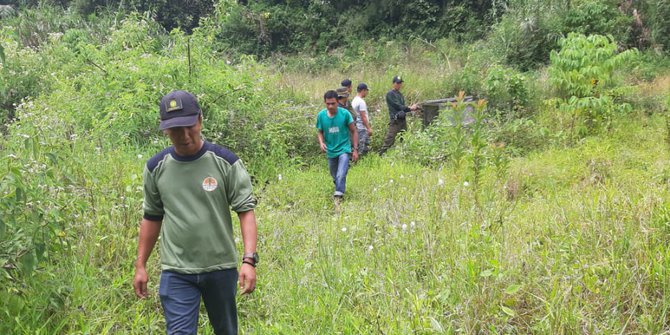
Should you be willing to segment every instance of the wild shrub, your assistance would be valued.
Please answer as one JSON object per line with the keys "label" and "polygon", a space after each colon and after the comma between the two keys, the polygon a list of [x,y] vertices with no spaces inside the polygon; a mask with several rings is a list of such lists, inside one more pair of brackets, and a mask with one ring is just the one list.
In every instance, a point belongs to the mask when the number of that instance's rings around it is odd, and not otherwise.
{"label": "wild shrub", "polygon": [[402,155],[425,165],[432,166],[446,165],[457,170],[467,166],[471,169],[474,181],[477,181],[483,168],[489,164],[490,150],[495,146],[490,146],[491,134],[486,122],[487,114],[486,103],[483,99],[476,102],[464,102],[465,94],[462,90],[457,97],[457,101],[441,109],[437,118],[423,131],[409,135],[402,148]]}
{"label": "wild shrub", "polygon": [[551,51],[551,64],[548,70],[551,82],[558,95],[561,110],[574,116],[575,125],[580,133],[589,132],[608,126],[613,115],[629,111],[631,106],[625,103],[621,103],[617,100],[618,92],[621,88],[615,76],[615,71],[623,67],[627,61],[631,60],[637,55],[637,51],[633,49],[618,53],[616,44],[611,36],[594,35],[586,36],[581,34],[571,33],[559,42],[560,51]]}
{"label": "wild shrub", "polygon": [[526,112],[530,98],[529,96],[528,79],[525,75],[511,68],[504,67],[499,65],[494,65],[488,69],[488,73],[484,82],[484,89],[488,102],[488,106],[497,110],[506,116],[522,116]]}

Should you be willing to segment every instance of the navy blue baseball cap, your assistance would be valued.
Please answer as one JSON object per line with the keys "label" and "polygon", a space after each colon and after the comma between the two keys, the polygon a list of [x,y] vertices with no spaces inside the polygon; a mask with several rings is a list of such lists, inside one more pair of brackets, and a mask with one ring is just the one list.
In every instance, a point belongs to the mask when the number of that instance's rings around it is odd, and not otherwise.
{"label": "navy blue baseball cap", "polygon": [[367,85],[364,83],[359,83],[357,87],[357,91],[359,92],[363,90],[367,90],[369,89]]}
{"label": "navy blue baseball cap", "polygon": [[345,79],[341,82],[341,86],[346,87],[350,87],[352,85],[352,81],[349,79]]}
{"label": "navy blue baseball cap", "polygon": [[404,82],[401,76],[395,76],[394,75],[392,83],[393,82],[394,83],[402,83]]}
{"label": "navy blue baseball cap", "polygon": [[193,94],[182,90],[175,90],[162,97],[160,105],[160,122],[159,129],[162,130],[178,127],[189,127],[196,124],[201,113],[201,110],[196,98]]}

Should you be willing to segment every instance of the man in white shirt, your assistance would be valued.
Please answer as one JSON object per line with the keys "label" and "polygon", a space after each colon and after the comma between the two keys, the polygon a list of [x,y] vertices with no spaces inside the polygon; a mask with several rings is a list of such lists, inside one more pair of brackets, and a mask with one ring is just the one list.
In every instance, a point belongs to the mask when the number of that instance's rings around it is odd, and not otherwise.
{"label": "man in white shirt", "polygon": [[357,127],[359,143],[358,150],[359,155],[365,155],[369,150],[369,145],[372,132],[368,116],[368,110],[367,105],[364,99],[367,95],[369,91],[368,86],[364,83],[360,83],[357,87],[357,95],[353,100],[351,104],[355,114],[356,114],[356,127]]}

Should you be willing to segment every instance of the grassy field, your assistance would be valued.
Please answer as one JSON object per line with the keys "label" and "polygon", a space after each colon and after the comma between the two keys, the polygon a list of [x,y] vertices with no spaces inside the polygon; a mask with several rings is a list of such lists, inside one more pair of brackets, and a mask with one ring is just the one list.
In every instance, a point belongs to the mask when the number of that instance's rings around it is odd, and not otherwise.
{"label": "grassy field", "polygon": [[394,334],[419,333],[662,333],[670,331],[668,292],[670,288],[668,238],[670,232],[668,198],[666,133],[662,117],[622,121],[612,133],[588,139],[572,149],[546,151],[512,161],[505,180],[488,175],[480,188],[482,203],[475,204],[472,186],[461,171],[432,170],[390,158],[367,157],[353,168],[348,179],[349,196],[339,212],[335,212],[329,200],[331,186],[324,166],[284,175],[263,193],[259,213],[261,228],[261,247],[266,261],[259,271],[261,282],[258,294],[242,301],[243,324],[248,333],[371,333]]}
{"label": "grassy field", "polygon": [[[330,198],[332,185],[327,173],[325,160],[305,170],[287,171],[257,193],[261,200],[258,210],[262,264],[258,267],[259,285],[254,295],[240,298],[241,331],[245,334],[366,334],[509,333],[566,334],[583,333],[660,334],[669,332],[670,254],[667,241],[670,234],[670,210],[667,132],[663,116],[639,116],[618,120],[611,132],[585,139],[575,147],[549,150],[512,160],[504,176],[487,170],[476,192],[467,170],[431,169],[404,161],[392,153],[384,158],[369,155],[351,169],[348,180],[348,197],[337,212]],[[25,333],[46,334],[48,329],[67,334],[123,333],[128,334],[163,333],[164,326],[157,294],[158,265],[152,257],[151,297],[145,301],[136,300],[130,286],[141,197],[137,175],[143,164],[132,155],[119,153],[118,177],[110,177],[104,188],[126,187],[126,202],[100,207],[97,214],[88,216],[73,230],[71,263],[51,265],[34,281],[62,286],[62,291],[44,297],[37,286],[24,293],[43,303],[26,306],[20,320],[26,324]],[[29,324],[33,315],[35,322],[46,313],[59,322],[41,330]],[[90,165],[92,175],[108,161]],[[211,333],[202,314],[203,334]]]}

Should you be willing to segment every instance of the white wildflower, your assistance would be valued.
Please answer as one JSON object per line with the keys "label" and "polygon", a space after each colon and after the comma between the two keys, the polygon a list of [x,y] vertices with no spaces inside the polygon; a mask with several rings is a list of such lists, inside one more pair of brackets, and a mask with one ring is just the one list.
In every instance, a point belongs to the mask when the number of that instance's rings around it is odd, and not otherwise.
{"label": "white wildflower", "polygon": [[444,184],[444,180],[440,178],[439,180],[438,178],[438,186],[443,186]]}
{"label": "white wildflower", "polygon": [[373,245],[369,245],[368,248],[369,251],[372,251],[374,249]]}
{"label": "white wildflower", "polygon": [[280,174],[279,173],[277,177],[280,182],[282,179],[282,175]]}
{"label": "white wildflower", "polygon": [[407,224],[402,224],[401,228],[404,232],[407,228]]}
{"label": "white wildflower", "polygon": [[464,187],[468,187],[469,186],[469,182],[467,181],[466,180],[463,184]]}
{"label": "white wildflower", "polygon": [[343,231],[341,232],[346,232],[347,230],[346,226],[345,228],[344,226],[341,230]]}
{"label": "white wildflower", "polygon": [[142,154],[138,154],[137,157],[138,159],[142,159],[143,157],[143,155]]}

